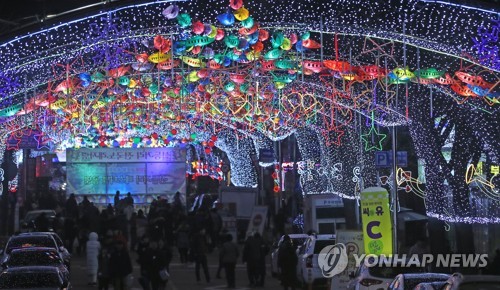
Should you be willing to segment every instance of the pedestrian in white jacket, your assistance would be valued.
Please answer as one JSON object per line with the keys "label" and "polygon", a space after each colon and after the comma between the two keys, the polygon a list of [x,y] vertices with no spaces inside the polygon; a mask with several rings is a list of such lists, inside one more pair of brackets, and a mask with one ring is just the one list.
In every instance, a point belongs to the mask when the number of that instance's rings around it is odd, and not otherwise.
{"label": "pedestrian in white jacket", "polygon": [[98,257],[101,247],[100,243],[98,240],[98,234],[92,231],[89,235],[89,239],[86,244],[87,266],[87,273],[89,277],[89,285],[96,285],[97,280],[98,266]]}

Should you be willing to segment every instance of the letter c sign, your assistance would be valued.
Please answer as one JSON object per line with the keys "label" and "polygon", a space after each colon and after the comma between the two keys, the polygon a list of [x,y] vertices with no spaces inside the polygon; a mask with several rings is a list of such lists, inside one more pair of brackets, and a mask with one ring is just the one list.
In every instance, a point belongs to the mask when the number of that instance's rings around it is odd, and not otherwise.
{"label": "letter c sign", "polygon": [[367,230],[367,235],[372,239],[378,239],[382,238],[382,234],[379,232],[375,233],[373,230],[374,227],[379,227],[380,225],[380,221],[372,221],[367,224],[366,232]]}

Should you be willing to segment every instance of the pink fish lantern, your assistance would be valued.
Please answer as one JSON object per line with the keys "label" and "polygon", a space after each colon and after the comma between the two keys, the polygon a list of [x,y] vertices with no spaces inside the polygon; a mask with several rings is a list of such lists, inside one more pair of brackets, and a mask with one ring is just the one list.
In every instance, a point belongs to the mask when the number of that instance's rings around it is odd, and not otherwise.
{"label": "pink fish lantern", "polygon": [[200,53],[201,51],[201,47],[199,46],[195,46],[191,51],[192,53],[196,55]]}
{"label": "pink fish lantern", "polygon": [[193,33],[199,35],[203,33],[205,29],[204,24],[199,21],[195,21],[192,25],[192,29]]}
{"label": "pink fish lantern", "polygon": [[243,0],[230,0],[230,7],[235,10],[236,10],[242,7],[243,5]]}
{"label": "pink fish lantern", "polygon": [[219,41],[223,39],[225,35],[225,33],[223,29],[217,29],[217,33],[215,37],[216,40]]}
{"label": "pink fish lantern", "polygon": [[289,38],[292,45],[296,43],[298,40],[298,36],[296,35],[298,34],[292,33]]}
{"label": "pink fish lantern", "polygon": [[174,4],[169,6],[161,13],[168,19],[172,19],[176,18],[179,13],[179,7],[176,5]]}

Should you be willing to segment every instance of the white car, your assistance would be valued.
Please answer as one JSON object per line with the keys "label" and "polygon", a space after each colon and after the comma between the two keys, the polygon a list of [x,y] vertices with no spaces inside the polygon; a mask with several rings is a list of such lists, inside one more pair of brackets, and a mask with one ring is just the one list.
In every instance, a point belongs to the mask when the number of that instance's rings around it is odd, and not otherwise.
{"label": "white car", "polygon": [[367,267],[363,260],[360,266],[356,271],[350,275],[352,279],[349,283],[347,289],[350,290],[386,290],[393,281],[397,275],[404,273],[420,273],[424,271],[424,268],[414,267],[403,267],[399,266],[393,267],[382,266],[376,265],[372,267]]}
{"label": "white car", "polygon": [[297,270],[297,275],[298,281],[302,286],[307,288],[308,285],[317,286],[326,286],[329,280],[323,276],[322,271],[319,267],[318,262],[318,255],[323,248],[330,245],[334,245],[336,242],[336,236],[331,234],[327,235],[324,234],[310,235],[297,252],[298,257]]}
{"label": "white car", "polygon": [[[278,275],[280,270],[278,266],[278,252],[283,242],[284,235],[282,235],[278,241],[273,244],[271,251],[271,273],[273,277],[277,276]],[[288,234],[291,239],[292,243],[294,246],[296,248],[302,244],[309,236],[306,234]]]}

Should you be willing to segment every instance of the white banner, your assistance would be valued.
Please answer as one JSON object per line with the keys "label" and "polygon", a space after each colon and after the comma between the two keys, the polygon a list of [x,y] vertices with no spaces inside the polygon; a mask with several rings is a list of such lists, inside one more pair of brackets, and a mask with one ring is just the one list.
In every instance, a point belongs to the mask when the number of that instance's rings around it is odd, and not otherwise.
{"label": "white banner", "polygon": [[350,280],[349,274],[356,270],[356,265],[355,260],[353,254],[359,255],[364,253],[363,235],[363,231],[358,231],[338,230],[336,236],[336,244],[341,243],[345,245],[347,253],[348,259],[348,264],[345,270],[336,276],[332,277],[331,284],[331,289],[339,290],[340,289],[347,289],[347,286]]}
{"label": "white banner", "polygon": [[67,155],[67,160],[71,160],[72,163],[99,163],[103,162],[116,163],[144,162],[151,163],[157,162],[162,163],[186,163],[186,150],[175,147],[165,147],[163,148],[95,148],[67,149],[66,153]]}

